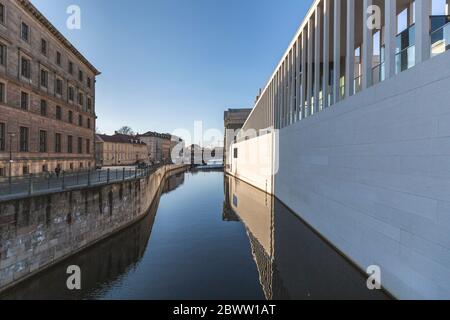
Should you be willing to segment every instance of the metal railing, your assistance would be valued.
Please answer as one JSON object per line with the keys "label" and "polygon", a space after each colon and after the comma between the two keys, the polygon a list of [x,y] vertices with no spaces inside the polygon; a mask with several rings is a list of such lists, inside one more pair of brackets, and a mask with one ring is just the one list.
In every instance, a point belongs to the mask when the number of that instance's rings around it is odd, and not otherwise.
{"label": "metal railing", "polygon": [[445,16],[431,16],[431,30],[430,34],[431,38],[431,56],[433,57],[442,53],[450,49],[450,16],[443,15]]}
{"label": "metal railing", "polygon": [[160,163],[160,164],[149,166],[143,168],[133,167],[125,167],[118,169],[111,169],[93,170],[74,172],[66,172],[62,171],[58,176],[56,173],[50,173],[35,175],[30,174],[26,176],[0,178],[0,200],[6,200],[10,198],[28,196],[38,194],[44,194],[50,192],[54,192],[83,187],[97,186],[122,181],[133,180],[147,176],[153,173],[161,167],[170,163]]}

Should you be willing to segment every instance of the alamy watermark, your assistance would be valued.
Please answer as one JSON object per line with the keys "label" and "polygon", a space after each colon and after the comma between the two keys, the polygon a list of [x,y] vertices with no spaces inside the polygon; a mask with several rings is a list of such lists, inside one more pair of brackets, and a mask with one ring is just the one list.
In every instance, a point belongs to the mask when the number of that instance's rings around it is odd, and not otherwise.
{"label": "alamy watermark", "polygon": [[69,15],[66,21],[66,27],[70,30],[80,30],[81,28],[81,8],[77,5],[71,5],[67,7],[66,12]]}

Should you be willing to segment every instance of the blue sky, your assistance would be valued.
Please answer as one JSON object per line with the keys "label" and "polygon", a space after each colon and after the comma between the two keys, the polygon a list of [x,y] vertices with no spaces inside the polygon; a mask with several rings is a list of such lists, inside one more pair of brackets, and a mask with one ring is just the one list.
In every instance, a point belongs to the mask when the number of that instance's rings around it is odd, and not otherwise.
{"label": "blue sky", "polygon": [[[182,128],[193,131],[194,121],[203,121],[204,129],[215,128],[223,130],[223,111],[228,108],[252,107],[259,88],[264,86],[298,28],[312,1],[306,0],[134,0],[125,1],[111,0],[31,0],[36,6],[103,74],[97,79],[96,109],[98,117],[98,128],[105,133],[112,133],[124,125],[132,127],[136,132],[155,131],[172,133],[175,129]],[[81,7],[81,30],[69,30],[66,26],[66,9],[71,3]]]}

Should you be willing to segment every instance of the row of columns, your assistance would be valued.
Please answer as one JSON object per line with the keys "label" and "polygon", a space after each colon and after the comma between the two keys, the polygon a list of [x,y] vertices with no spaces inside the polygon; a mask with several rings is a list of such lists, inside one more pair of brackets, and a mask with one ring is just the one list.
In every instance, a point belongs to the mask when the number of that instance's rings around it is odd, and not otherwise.
{"label": "row of columns", "polygon": [[[355,91],[355,28],[361,28],[363,34],[362,53],[362,90],[370,87],[373,83],[373,39],[374,31],[367,22],[374,13],[371,9],[374,0],[363,0],[363,11],[356,14],[362,14],[363,26],[355,26],[355,5],[357,0],[322,0],[316,2],[316,7],[313,9],[298,37],[287,53],[286,58],[281,64],[264,94],[268,93],[264,103],[273,115],[266,116],[276,128],[280,128],[320,111],[320,107],[325,108],[342,100],[341,87],[341,41],[342,33],[341,26],[343,21],[346,25],[345,62],[345,98],[352,96]],[[397,0],[384,0],[384,43],[385,47],[384,66],[386,79],[393,77],[396,71],[396,66],[397,4]],[[416,0],[415,53],[416,64],[426,60],[430,57],[430,20],[432,0]],[[346,21],[342,20],[342,1],[347,1]],[[333,62],[332,87],[328,86],[330,79],[330,58]],[[331,13],[331,3],[335,4],[334,9]],[[331,25],[331,18],[333,14],[333,25]],[[334,50],[330,51],[330,42]],[[332,99],[327,100],[331,93]]]}

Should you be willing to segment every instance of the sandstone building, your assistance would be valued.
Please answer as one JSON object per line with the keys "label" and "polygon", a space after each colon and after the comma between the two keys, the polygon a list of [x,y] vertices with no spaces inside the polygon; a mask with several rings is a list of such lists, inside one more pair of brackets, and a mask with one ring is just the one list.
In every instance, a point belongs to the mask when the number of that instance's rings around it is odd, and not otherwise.
{"label": "sandstone building", "polygon": [[120,134],[116,134],[112,136],[106,135],[96,135],[96,159],[97,165],[104,166],[121,166],[132,165],[143,162],[148,163],[147,146],[142,140],[134,136]]}
{"label": "sandstone building", "polygon": [[35,174],[58,167],[64,170],[76,170],[94,166],[95,110],[95,77],[101,73],[27,0],[0,0],[0,176],[17,176],[31,173]]}

